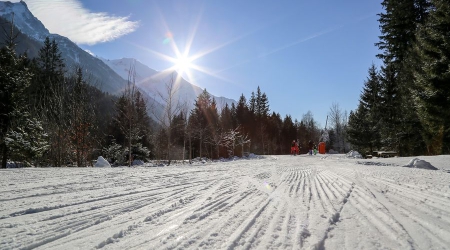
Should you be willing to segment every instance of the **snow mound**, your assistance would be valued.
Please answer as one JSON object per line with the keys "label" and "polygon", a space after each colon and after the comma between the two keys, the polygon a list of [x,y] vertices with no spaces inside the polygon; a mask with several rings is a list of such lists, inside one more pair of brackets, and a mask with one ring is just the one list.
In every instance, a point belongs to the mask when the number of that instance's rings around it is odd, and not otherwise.
{"label": "snow mound", "polygon": [[349,158],[362,158],[362,156],[358,151],[354,151],[352,150],[345,155]]}
{"label": "snow mound", "polygon": [[141,160],[133,160],[132,165],[133,166],[143,166],[145,163]]}
{"label": "snow mound", "polygon": [[428,162],[427,161],[416,158],[410,160],[410,162],[406,165],[403,167],[416,168],[426,169],[433,170],[438,170],[437,168],[432,165]]}
{"label": "snow mound", "polygon": [[94,166],[95,167],[109,167],[109,168],[111,167],[110,163],[101,156],[99,156]]}

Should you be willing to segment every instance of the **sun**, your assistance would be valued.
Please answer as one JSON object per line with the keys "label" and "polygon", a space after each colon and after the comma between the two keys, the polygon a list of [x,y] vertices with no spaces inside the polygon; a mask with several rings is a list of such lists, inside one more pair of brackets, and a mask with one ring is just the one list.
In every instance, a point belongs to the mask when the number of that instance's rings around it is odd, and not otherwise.
{"label": "sun", "polygon": [[176,70],[180,73],[187,72],[192,68],[193,68],[192,59],[182,55],[180,55],[175,61],[175,66]]}

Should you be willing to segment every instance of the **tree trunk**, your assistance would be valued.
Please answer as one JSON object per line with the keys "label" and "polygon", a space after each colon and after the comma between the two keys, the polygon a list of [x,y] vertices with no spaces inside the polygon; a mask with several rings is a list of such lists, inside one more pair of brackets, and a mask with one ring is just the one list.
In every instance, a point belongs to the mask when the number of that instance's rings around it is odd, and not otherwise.
{"label": "tree trunk", "polygon": [[7,162],[7,148],[5,144],[3,144],[2,147],[2,163],[1,168],[6,168]]}
{"label": "tree trunk", "polygon": [[189,163],[192,163],[192,144],[191,137],[189,134]]}
{"label": "tree trunk", "polygon": [[183,151],[182,155],[183,163],[184,165],[185,158],[185,154],[186,148],[185,150],[186,144],[186,139],[184,134],[183,139]]}

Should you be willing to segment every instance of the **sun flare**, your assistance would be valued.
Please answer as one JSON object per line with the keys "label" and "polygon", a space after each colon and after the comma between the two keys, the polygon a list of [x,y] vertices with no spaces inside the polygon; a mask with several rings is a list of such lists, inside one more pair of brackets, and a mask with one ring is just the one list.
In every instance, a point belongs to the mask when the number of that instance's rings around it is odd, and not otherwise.
{"label": "sun flare", "polygon": [[175,64],[176,69],[179,73],[188,72],[193,66],[192,61],[193,60],[189,58],[181,55],[176,59]]}

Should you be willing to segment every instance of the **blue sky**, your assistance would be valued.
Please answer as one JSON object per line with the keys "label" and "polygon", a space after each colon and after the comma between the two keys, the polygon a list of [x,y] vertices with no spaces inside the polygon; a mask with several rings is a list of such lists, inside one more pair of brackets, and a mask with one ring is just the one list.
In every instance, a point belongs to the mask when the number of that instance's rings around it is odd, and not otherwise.
{"label": "blue sky", "polygon": [[[247,97],[260,86],[261,90],[267,94],[271,110],[280,113],[284,119],[286,113],[299,120],[309,109],[322,127],[333,102],[338,103],[343,110],[350,111],[357,107],[360,93],[367,75],[367,71],[372,62],[380,66],[380,61],[375,57],[379,50],[374,46],[380,34],[377,14],[382,12],[381,0],[308,1],[292,0],[249,0],[245,1],[195,0],[166,0],[162,1],[140,0],[27,0],[28,6],[51,32],[67,36],[85,49],[100,57],[111,59],[132,57],[156,70],[162,70],[175,66],[167,57],[178,58],[176,50],[193,60],[189,69],[184,72],[186,79],[218,96],[223,96],[237,100],[242,93]],[[53,11],[55,17],[42,14],[45,9]]]}

